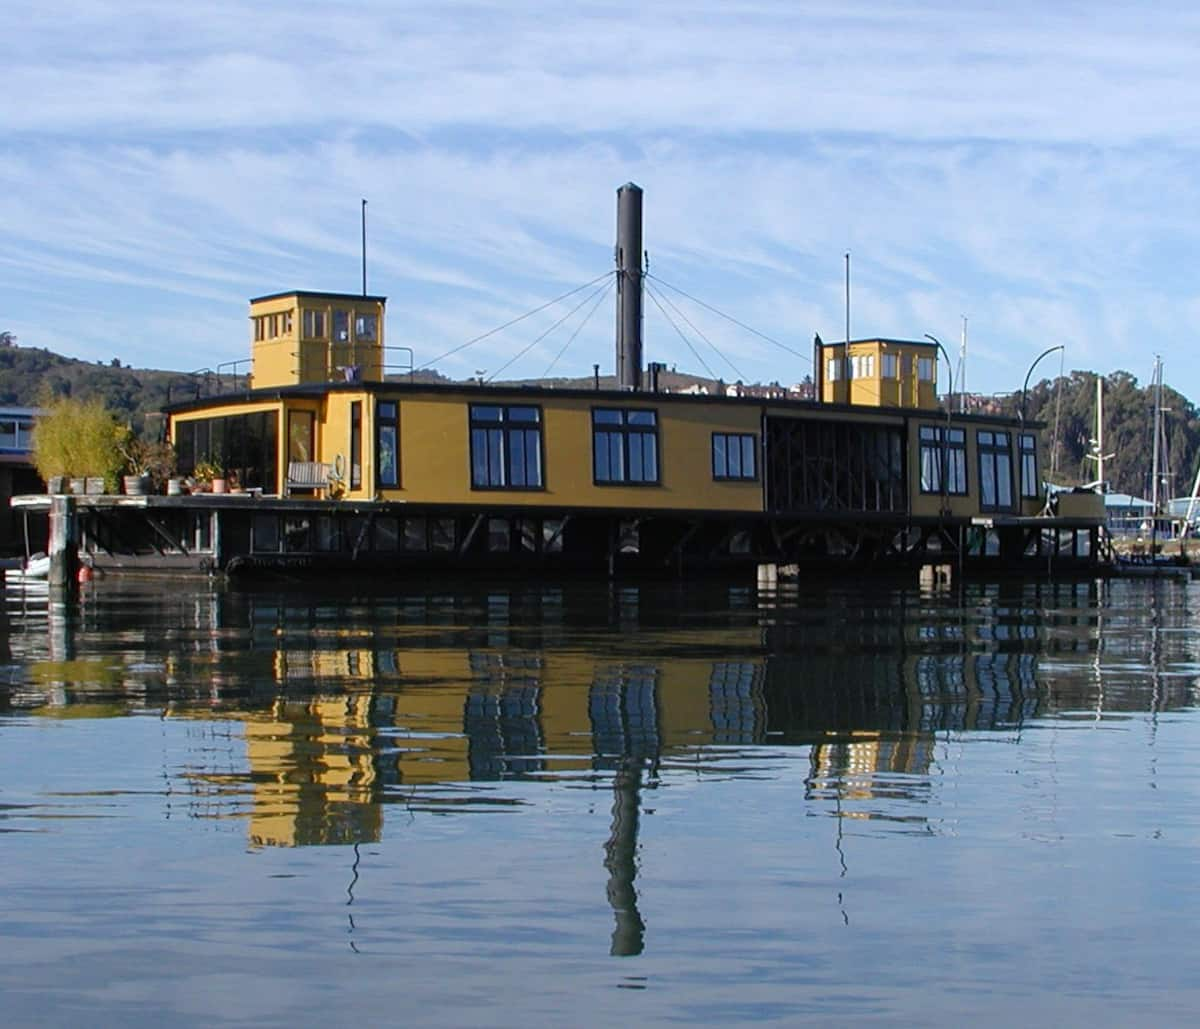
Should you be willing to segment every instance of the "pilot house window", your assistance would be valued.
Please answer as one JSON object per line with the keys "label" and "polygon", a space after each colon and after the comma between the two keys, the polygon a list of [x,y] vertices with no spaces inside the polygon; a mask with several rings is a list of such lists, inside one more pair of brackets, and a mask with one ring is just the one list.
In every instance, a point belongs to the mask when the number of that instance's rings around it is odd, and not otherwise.
{"label": "pilot house window", "polygon": [[359,341],[375,341],[377,333],[377,317],[373,314],[358,314],[355,320],[355,338]]}
{"label": "pilot house window", "polygon": [[320,339],[325,337],[326,331],[326,325],[325,312],[316,310],[304,310],[303,315],[303,320],[302,324],[304,337],[311,339]]}

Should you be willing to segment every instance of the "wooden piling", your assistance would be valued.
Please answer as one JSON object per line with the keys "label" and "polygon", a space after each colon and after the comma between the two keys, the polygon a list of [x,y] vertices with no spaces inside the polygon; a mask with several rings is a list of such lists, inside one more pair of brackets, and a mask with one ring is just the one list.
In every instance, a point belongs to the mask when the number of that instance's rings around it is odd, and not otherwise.
{"label": "wooden piling", "polygon": [[56,587],[69,587],[74,584],[77,570],[78,557],[76,541],[76,502],[74,497],[69,495],[56,495],[51,498],[49,520],[49,550],[50,566],[48,576],[48,585]]}

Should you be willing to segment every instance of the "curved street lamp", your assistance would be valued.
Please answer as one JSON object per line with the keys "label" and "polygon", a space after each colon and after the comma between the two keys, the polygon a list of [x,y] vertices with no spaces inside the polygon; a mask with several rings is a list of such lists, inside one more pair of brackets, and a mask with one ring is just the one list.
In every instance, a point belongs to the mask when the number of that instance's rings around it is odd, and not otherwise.
{"label": "curved street lamp", "polygon": [[952,415],[953,371],[951,360],[943,344],[933,335],[926,333],[925,337],[936,345],[946,360],[948,372],[948,390],[946,406],[946,427],[942,432],[940,451],[941,468],[939,477],[941,486],[942,516],[948,515],[949,435]]}
{"label": "curved street lamp", "polygon": [[939,349],[946,360],[948,372],[948,382],[947,407],[948,411],[952,405],[953,385],[953,368],[951,360],[943,344],[933,335],[926,333],[925,337],[933,342]]}
{"label": "curved street lamp", "polygon": [[1019,415],[1020,422],[1023,424],[1025,418],[1026,396],[1028,383],[1034,369],[1041,360],[1053,352],[1064,350],[1065,345],[1057,345],[1049,348],[1044,351],[1033,361],[1028,370],[1022,388]]}

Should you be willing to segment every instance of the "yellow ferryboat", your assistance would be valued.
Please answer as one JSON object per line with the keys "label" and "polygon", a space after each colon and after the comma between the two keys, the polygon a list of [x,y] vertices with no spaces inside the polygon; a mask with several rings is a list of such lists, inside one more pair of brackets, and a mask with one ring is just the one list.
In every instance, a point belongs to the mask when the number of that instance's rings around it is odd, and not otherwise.
{"label": "yellow ferryboat", "polygon": [[246,388],[170,405],[167,429],[185,476],[212,464],[240,485],[240,494],[80,500],[81,544],[97,565],[203,565],[219,569],[344,565],[369,567],[426,563],[459,567],[503,564],[679,570],[733,564],[797,565],[849,561],[900,564],[985,560],[1014,564],[1025,558],[1094,562],[1103,512],[1092,495],[1061,494],[1048,512],[1038,465],[1039,425],[1005,417],[957,414],[937,406],[937,346],[929,342],[876,338],[814,344],[815,395],[810,399],[677,393],[660,388],[657,366],[642,367],[641,189],[630,183],[618,190],[616,385],[581,388],[422,381],[389,368],[383,296],[293,290],[250,300],[251,365]]}

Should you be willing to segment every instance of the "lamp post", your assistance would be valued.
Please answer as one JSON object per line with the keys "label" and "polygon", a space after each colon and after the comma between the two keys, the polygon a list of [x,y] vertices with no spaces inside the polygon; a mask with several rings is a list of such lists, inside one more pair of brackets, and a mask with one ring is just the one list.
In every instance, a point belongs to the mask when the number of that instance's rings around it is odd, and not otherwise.
{"label": "lamp post", "polygon": [[953,367],[949,356],[943,344],[933,335],[926,333],[925,337],[934,343],[938,348],[946,361],[948,372],[948,387],[947,408],[949,414],[953,392]]}
{"label": "lamp post", "polygon": [[1049,348],[1044,351],[1033,361],[1028,370],[1022,388],[1019,415],[1020,422],[1023,424],[1025,416],[1026,396],[1028,383],[1034,369],[1041,360],[1053,352],[1064,350],[1064,345],[1057,345]]}
{"label": "lamp post", "polygon": [[[931,334],[925,333],[925,337],[934,343],[945,358],[948,371],[948,391],[946,407],[946,428],[942,430],[940,480],[942,500],[942,516],[949,513],[948,504],[949,448],[949,432],[951,424],[952,410],[953,380],[953,367],[949,356],[941,341]],[[960,533],[959,549],[961,573],[962,542]]]}

